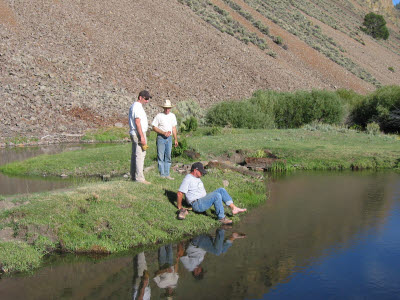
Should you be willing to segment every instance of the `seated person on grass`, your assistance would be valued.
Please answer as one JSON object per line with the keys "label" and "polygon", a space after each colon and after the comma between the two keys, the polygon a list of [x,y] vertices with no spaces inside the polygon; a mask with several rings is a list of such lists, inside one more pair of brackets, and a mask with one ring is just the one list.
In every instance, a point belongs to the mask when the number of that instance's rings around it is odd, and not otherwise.
{"label": "seated person on grass", "polygon": [[233,221],[225,217],[223,203],[231,208],[233,215],[246,211],[246,209],[239,208],[234,205],[232,199],[228,193],[224,188],[220,188],[212,192],[207,194],[203,183],[200,178],[206,174],[203,164],[198,161],[191,166],[191,172],[187,175],[186,175],[181,184],[177,193],[177,205],[179,210],[180,210],[178,218],[183,220],[188,212],[186,209],[182,207],[182,203],[183,195],[185,194],[187,203],[192,207],[193,211],[198,212],[203,212],[210,208],[213,204],[219,221],[223,224],[231,224]]}

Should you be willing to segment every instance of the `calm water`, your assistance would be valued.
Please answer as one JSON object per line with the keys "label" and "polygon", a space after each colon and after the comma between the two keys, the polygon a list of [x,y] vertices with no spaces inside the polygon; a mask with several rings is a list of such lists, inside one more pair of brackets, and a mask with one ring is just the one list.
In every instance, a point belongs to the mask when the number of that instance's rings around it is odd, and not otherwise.
{"label": "calm water", "polygon": [[[265,204],[247,214],[240,223],[229,228],[214,230],[208,235],[203,235],[177,244],[167,245],[154,250],[107,257],[53,256],[46,262],[46,266],[32,274],[1,278],[0,283],[0,299],[138,299],[142,296],[146,299],[348,299],[400,299],[400,175],[391,173],[315,173],[298,173],[268,183],[271,193],[270,198]],[[241,233],[247,234],[245,238],[237,238]]]}
{"label": "calm water", "polygon": [[[30,193],[46,191],[67,187],[82,181],[83,180],[69,179],[65,179],[54,177],[47,178],[45,177],[20,177],[10,176],[0,173],[0,195],[8,195]],[[65,151],[72,151],[81,149],[84,147],[95,147],[111,145],[111,144],[58,144],[54,145],[50,145],[34,147],[10,148],[0,148],[0,166],[15,161],[19,161],[43,154],[53,154]]]}

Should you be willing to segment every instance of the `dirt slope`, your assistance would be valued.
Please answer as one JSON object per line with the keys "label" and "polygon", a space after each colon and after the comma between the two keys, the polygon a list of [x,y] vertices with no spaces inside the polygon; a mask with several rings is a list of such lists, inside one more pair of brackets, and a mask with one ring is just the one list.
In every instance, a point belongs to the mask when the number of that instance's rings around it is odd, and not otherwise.
{"label": "dirt slope", "polygon": [[[126,122],[128,109],[140,90],[149,89],[155,96],[148,108],[151,117],[158,111],[157,104],[167,97],[174,102],[193,99],[205,106],[226,99],[240,99],[250,96],[256,89],[269,89],[285,91],[319,89],[349,88],[361,93],[373,91],[375,87],[352,74],[254,10],[241,0],[235,1],[271,29],[272,34],[282,36],[288,46],[287,51],[266,38],[269,46],[277,54],[276,59],[251,44],[247,45],[226,34],[220,32],[195,14],[189,7],[174,0],[147,1],[143,0],[85,0],[42,0],[38,1],[20,0],[0,0],[0,143],[10,137],[23,136],[52,137],[59,134],[76,135],[88,128]],[[364,46],[317,20],[312,21],[320,25],[324,33],[330,36],[346,49],[346,54],[384,84],[399,84],[398,74],[388,71],[389,66],[400,72],[399,40],[394,38],[386,43],[378,42],[366,36]],[[214,4],[224,8],[245,27],[261,36],[251,24],[220,0],[213,0]],[[390,24],[398,32],[398,26]]]}

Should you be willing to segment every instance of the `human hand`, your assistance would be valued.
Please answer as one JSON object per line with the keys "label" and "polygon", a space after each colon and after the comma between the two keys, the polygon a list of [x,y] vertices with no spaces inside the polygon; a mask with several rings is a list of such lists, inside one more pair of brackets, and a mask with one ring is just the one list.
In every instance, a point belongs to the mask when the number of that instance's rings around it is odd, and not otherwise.
{"label": "human hand", "polygon": [[167,133],[166,131],[164,135],[167,137],[169,137],[171,135],[171,131],[167,131]]}
{"label": "human hand", "polygon": [[233,240],[241,238],[245,238],[246,236],[245,234],[241,233],[239,233],[233,232],[231,237],[232,239]]}
{"label": "human hand", "polygon": [[175,147],[178,147],[179,144],[177,140],[175,140]]}

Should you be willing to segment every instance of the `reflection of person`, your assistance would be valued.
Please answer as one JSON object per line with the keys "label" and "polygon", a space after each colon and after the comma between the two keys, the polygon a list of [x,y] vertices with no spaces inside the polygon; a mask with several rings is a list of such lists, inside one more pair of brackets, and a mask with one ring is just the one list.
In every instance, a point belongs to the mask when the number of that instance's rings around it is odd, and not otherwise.
{"label": "reflection of person", "polygon": [[154,279],[155,282],[159,288],[165,289],[166,293],[164,294],[168,297],[172,297],[174,293],[174,289],[176,288],[178,282],[179,276],[178,271],[179,259],[183,254],[184,250],[182,242],[178,246],[176,261],[175,265],[173,265],[173,250],[171,244],[160,247],[158,251],[159,269],[155,274],[156,275]]}
{"label": "reflection of person", "polygon": [[152,98],[149,92],[144,90],[139,93],[138,100],[131,105],[129,112],[129,117],[130,135],[132,142],[131,169],[130,171],[132,180],[146,184],[150,184],[150,182],[146,181],[144,175],[143,170],[146,153],[147,145],[146,132],[148,128],[148,123],[147,116],[143,108],[143,104],[148,103],[149,99]]}
{"label": "reflection of person", "polygon": [[171,111],[172,106],[170,100],[166,99],[161,106],[164,110],[162,113],[157,114],[152,123],[153,129],[157,134],[157,155],[158,167],[161,177],[166,178],[171,180],[175,179],[170,176],[171,157],[172,145],[172,134],[174,138],[174,143],[175,147],[178,146],[177,131],[176,127],[177,125],[177,121],[175,115]]}
{"label": "reflection of person", "polygon": [[219,221],[223,224],[230,224],[233,222],[225,217],[223,203],[230,207],[233,215],[246,211],[246,209],[239,208],[234,205],[232,199],[228,193],[224,188],[220,188],[212,192],[207,194],[203,183],[200,178],[206,174],[203,164],[199,162],[197,162],[192,165],[190,174],[186,175],[181,184],[177,193],[177,205],[180,212],[178,218],[183,219],[187,213],[186,209],[182,207],[183,194],[185,194],[187,203],[192,206],[193,210],[196,212],[203,212],[210,208],[213,204]]}
{"label": "reflection of person", "polygon": [[151,292],[149,284],[149,274],[147,270],[147,266],[144,253],[143,252],[136,255],[133,261],[134,272],[133,289],[133,300],[147,300],[151,298]]}
{"label": "reflection of person", "polygon": [[224,242],[225,230],[221,229],[217,229],[215,238],[208,235],[201,235],[191,240],[189,245],[186,250],[186,256],[181,257],[181,261],[184,266],[188,271],[192,272],[192,275],[197,279],[202,279],[204,275],[204,270],[201,264],[203,261],[206,253],[208,252],[218,256],[223,253],[224,253],[231,247],[234,240],[239,238],[243,238],[246,236],[238,233],[233,233],[231,237]]}

